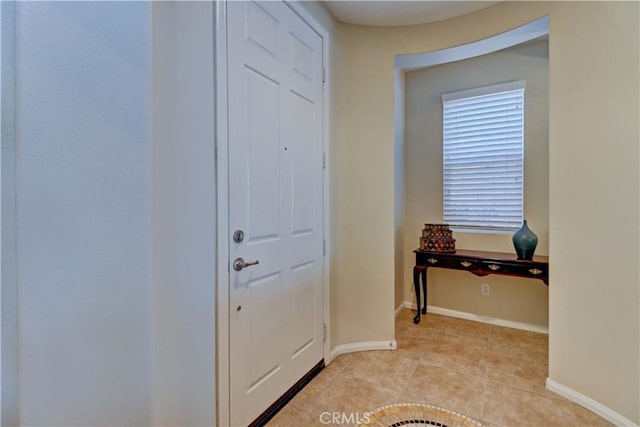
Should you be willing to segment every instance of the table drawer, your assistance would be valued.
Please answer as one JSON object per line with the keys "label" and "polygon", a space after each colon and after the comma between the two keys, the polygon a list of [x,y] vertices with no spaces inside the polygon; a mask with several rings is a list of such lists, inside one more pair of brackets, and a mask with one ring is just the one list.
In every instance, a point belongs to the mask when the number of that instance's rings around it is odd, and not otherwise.
{"label": "table drawer", "polygon": [[478,260],[450,256],[438,254],[421,254],[418,258],[418,263],[431,267],[436,267],[452,269],[459,269],[466,270],[478,268],[479,264]]}
{"label": "table drawer", "polygon": [[480,269],[489,273],[511,275],[536,278],[544,278],[548,277],[548,272],[546,266],[533,263],[529,265],[519,264],[504,262],[500,262],[489,260],[484,260],[480,262]]}

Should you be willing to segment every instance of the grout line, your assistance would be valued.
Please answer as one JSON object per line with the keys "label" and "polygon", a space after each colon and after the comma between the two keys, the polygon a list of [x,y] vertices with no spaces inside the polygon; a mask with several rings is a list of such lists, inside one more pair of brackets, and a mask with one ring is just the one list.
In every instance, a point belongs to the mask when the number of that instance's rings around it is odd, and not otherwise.
{"label": "grout line", "polygon": [[[483,383],[482,407],[480,412],[481,414],[481,419],[485,419],[485,405],[487,393],[487,384],[489,380],[488,379],[488,375],[485,375],[485,377]],[[488,372],[488,367],[487,369],[487,374]]]}
{"label": "grout line", "polygon": [[546,398],[550,398],[546,393],[546,389],[545,392],[539,392],[524,388],[520,386],[509,384],[502,382],[499,380],[492,379],[487,381],[501,386],[507,387],[521,391],[534,394],[540,396],[542,396]]}
{"label": "grout line", "polygon": [[491,346],[494,334],[494,329],[493,325],[490,329],[489,339],[488,348],[491,349]]}
{"label": "grout line", "polygon": [[[341,368],[340,367],[338,371],[336,374],[327,384],[321,391],[319,394],[323,394],[335,381],[336,379],[342,375],[345,370],[353,361],[351,356],[349,356],[346,364]],[[338,355],[337,357],[343,356],[348,354],[350,353],[347,353],[343,355]]]}

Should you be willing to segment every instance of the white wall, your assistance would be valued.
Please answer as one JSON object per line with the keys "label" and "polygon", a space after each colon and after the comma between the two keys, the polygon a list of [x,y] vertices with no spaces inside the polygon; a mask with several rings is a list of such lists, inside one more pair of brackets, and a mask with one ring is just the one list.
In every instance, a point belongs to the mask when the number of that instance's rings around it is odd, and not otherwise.
{"label": "white wall", "polygon": [[[524,217],[540,239],[535,254],[548,255],[549,240],[548,199],[549,176],[548,97],[548,40],[541,40],[512,47],[477,57],[406,72],[406,127],[404,172],[406,184],[404,231],[404,246],[396,250],[410,255],[417,245],[423,223],[442,223],[442,94],[509,81],[524,80],[526,84],[524,107]],[[434,269],[429,274],[428,301],[430,305],[486,316],[548,327],[548,288],[542,281],[493,275],[480,277],[461,271]],[[466,233],[455,231],[456,247],[460,249],[490,250],[515,254],[511,233]],[[405,280],[395,285],[401,287],[406,301],[415,301],[411,273],[416,257],[407,255],[404,264]],[[490,283],[491,296],[482,296],[480,290],[481,283]]]}
{"label": "white wall", "polygon": [[19,319],[20,425],[145,425],[149,422],[150,392],[150,211],[151,207],[150,62],[150,4],[139,2],[105,3],[87,2],[21,2],[16,4],[16,129],[18,313]]}
{"label": "white wall", "polygon": [[406,118],[406,73],[401,70],[396,70],[395,74],[394,113],[395,111],[394,125],[394,237],[395,249],[394,247],[395,259],[394,265],[395,273],[395,284],[394,307],[399,307],[406,301],[404,284],[407,279],[412,277],[412,271],[405,275],[407,260],[413,259],[410,252],[405,251],[407,240],[405,236],[406,231],[405,218],[406,214],[405,205],[406,195],[405,162],[410,159],[405,157],[406,137],[405,126]]}
{"label": "white wall", "polygon": [[[21,425],[215,425],[215,165],[213,113],[213,17],[212,2],[17,3],[16,18],[17,73],[16,94],[17,253],[19,345],[19,402],[3,397],[4,410],[17,411]],[[3,378],[3,387],[11,386],[9,374]]]}
{"label": "white wall", "polygon": [[18,425],[18,396],[19,392],[18,361],[17,289],[16,242],[15,147],[14,123],[15,115],[15,67],[14,20],[15,4],[11,2],[0,2],[1,21],[0,26],[1,78],[0,87],[2,103],[1,110],[2,126],[0,163],[1,179],[0,223],[1,247],[0,253],[1,269],[1,350],[1,402],[0,424],[7,427]]}
{"label": "white wall", "polygon": [[152,391],[152,425],[183,426],[215,425],[215,352],[216,218],[216,185],[214,139],[213,9],[211,2],[153,2],[153,206]]}

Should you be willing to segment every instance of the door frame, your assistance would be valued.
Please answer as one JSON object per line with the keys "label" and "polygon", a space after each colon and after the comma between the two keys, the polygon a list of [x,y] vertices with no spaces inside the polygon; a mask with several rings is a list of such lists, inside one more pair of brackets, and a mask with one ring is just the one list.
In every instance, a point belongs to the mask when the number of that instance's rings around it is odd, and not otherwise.
{"label": "door frame", "polygon": [[[230,352],[229,315],[230,243],[228,194],[229,178],[228,138],[227,91],[227,41],[226,8],[227,0],[215,1],[214,26],[215,122],[216,178],[217,183],[216,266],[216,312],[215,316],[216,328],[216,403],[216,411],[217,425],[230,425]],[[323,235],[325,247],[323,274],[323,315],[326,332],[326,337],[323,348],[324,359],[326,363],[330,362],[329,285],[330,244],[329,203],[330,131],[329,121],[330,67],[330,36],[326,29],[297,1],[282,0],[323,39],[323,65],[325,77],[322,91],[323,103],[323,112],[322,141],[324,157],[323,182]]]}

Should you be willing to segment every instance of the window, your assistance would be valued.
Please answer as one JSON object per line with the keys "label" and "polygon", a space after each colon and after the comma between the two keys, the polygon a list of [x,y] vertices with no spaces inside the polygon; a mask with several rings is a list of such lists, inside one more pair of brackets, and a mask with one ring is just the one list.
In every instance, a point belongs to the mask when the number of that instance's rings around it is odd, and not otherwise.
{"label": "window", "polygon": [[458,228],[492,230],[515,230],[521,227],[523,216],[524,98],[525,81],[519,81],[450,93],[442,94],[443,110],[443,221]]}

